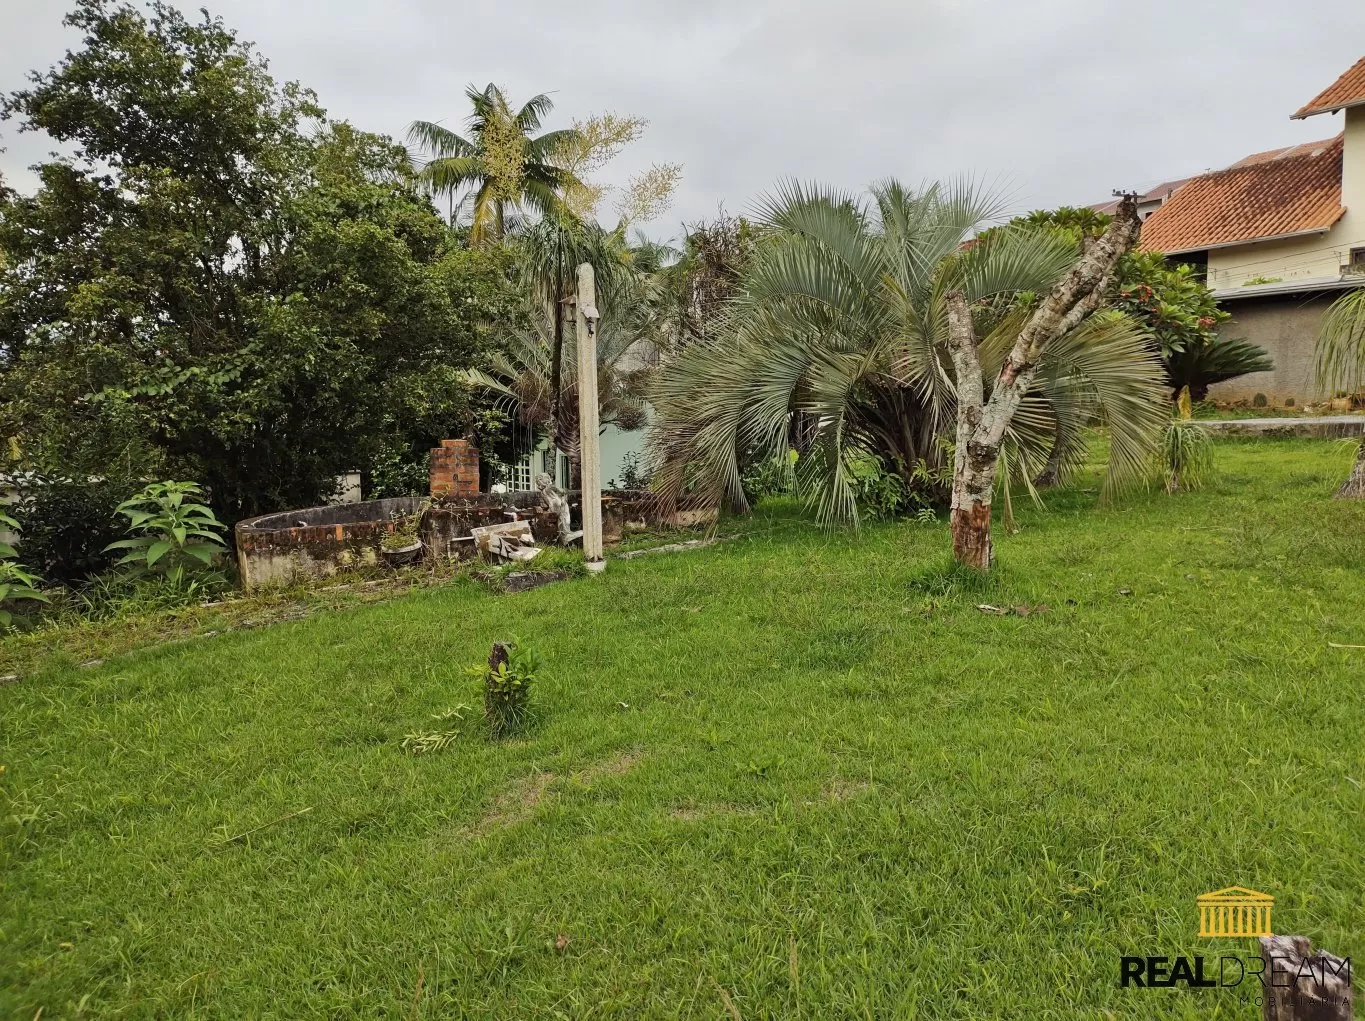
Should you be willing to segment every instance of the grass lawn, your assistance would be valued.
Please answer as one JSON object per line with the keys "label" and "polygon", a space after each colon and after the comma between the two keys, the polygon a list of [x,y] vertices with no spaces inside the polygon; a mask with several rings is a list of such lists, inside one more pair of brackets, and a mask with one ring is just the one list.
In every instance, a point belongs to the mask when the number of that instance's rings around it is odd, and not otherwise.
{"label": "grass lawn", "polygon": [[[119,655],[89,670],[54,660],[0,691],[0,1013],[5,1017],[398,1018],[1259,1018],[1252,990],[1119,989],[1119,955],[1251,953],[1251,941],[1197,939],[1196,895],[1237,883],[1275,895],[1274,927],[1365,961],[1365,653],[1327,643],[1365,645],[1365,506],[1328,499],[1353,451],[1326,440],[1219,442],[1220,479],[1208,493],[1142,497],[1115,511],[1096,510],[1093,477],[1037,514],[1016,497],[1022,532],[998,540],[1001,570],[979,589],[945,571],[946,527],[897,523],[867,527],[860,537],[821,534],[779,504],[740,524],[750,535],[701,550],[613,563],[605,576],[499,597],[466,582],[295,621]],[[538,725],[520,739],[490,744],[474,728],[442,753],[409,757],[399,743],[444,708],[479,699],[462,669],[513,635],[546,656]],[[983,614],[978,604],[1048,606],[1027,616]]]}

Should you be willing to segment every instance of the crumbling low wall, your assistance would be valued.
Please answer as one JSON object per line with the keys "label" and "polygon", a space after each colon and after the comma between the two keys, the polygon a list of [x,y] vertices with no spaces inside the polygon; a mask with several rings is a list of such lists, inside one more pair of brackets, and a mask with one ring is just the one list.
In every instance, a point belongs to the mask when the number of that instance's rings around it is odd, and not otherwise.
{"label": "crumbling low wall", "polygon": [[420,511],[425,501],[419,497],[402,497],[281,512],[239,521],[233,530],[242,584],[248,590],[330,575],[342,570],[376,562],[384,537],[396,530],[396,520]]}
{"label": "crumbling low wall", "polygon": [[[470,530],[476,527],[501,523],[517,519],[529,521],[536,542],[550,546],[558,541],[558,519],[544,504],[539,492],[524,493],[482,494],[471,497],[453,497],[433,503],[423,516],[421,534],[428,558],[461,559],[474,556],[474,544],[470,539]],[[603,493],[603,541],[609,545],[618,543],[628,522],[644,527],[666,525],[647,492],[622,490]],[[578,492],[570,492],[571,529],[581,529],[581,501]]]}
{"label": "crumbling low wall", "polygon": [[[382,542],[402,518],[422,511],[419,532],[426,557],[433,560],[465,559],[476,555],[470,529],[517,519],[529,521],[536,541],[547,546],[557,542],[558,523],[537,492],[453,496],[433,501],[414,496],[275,513],[238,522],[234,532],[242,584],[247,589],[285,585],[379,562]],[[628,522],[649,528],[666,524],[646,492],[616,491],[603,494],[603,535],[605,544],[618,543]],[[581,507],[577,492],[570,494],[572,528],[581,528]]]}

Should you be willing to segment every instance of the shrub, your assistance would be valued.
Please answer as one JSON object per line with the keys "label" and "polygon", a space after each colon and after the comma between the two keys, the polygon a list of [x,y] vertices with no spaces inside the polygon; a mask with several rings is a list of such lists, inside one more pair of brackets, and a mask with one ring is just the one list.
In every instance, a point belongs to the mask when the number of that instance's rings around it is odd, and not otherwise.
{"label": "shrub", "polygon": [[941,503],[950,483],[951,466],[933,470],[922,458],[907,473],[888,471],[879,459],[869,456],[854,461],[848,468],[849,479],[860,513],[872,518],[909,516],[921,521],[932,519],[936,503]]}
{"label": "shrub", "polygon": [[1274,363],[1265,351],[1257,345],[1242,339],[1230,339],[1216,336],[1209,340],[1192,343],[1183,350],[1170,352],[1164,356],[1167,381],[1176,394],[1184,387],[1189,387],[1194,401],[1204,400],[1211,385],[1251,373],[1273,371]]}
{"label": "shrub", "polygon": [[1214,469],[1212,441],[1207,431],[1199,424],[1184,418],[1172,421],[1163,435],[1159,452],[1161,476],[1167,493],[1174,493],[1182,489],[1192,490],[1202,488],[1211,477]]}
{"label": "shrub", "polygon": [[788,450],[784,455],[752,463],[746,467],[741,476],[741,485],[746,498],[751,504],[764,497],[791,493],[795,486],[795,475],[794,471],[798,458],[797,450]]}
{"label": "shrub", "polygon": [[530,689],[542,664],[541,658],[532,650],[515,643],[495,643],[488,663],[468,668],[469,675],[482,681],[484,691],[484,716],[491,738],[499,739],[517,731],[530,717]]}
{"label": "shrub", "polygon": [[106,548],[123,534],[112,509],[136,491],[140,483],[99,478],[77,480],[53,474],[36,473],[27,476],[21,487],[18,514],[24,525],[18,552],[23,563],[45,577],[66,584],[77,584],[111,567],[113,559]]}
{"label": "shrub", "polygon": [[[7,628],[13,623],[14,615],[7,607],[19,602],[48,602],[47,596],[37,589],[41,578],[26,570],[16,562],[16,551],[10,543],[0,542],[0,629]],[[0,514],[0,527],[16,532],[20,530],[19,522],[4,514]]]}
{"label": "shrub", "polygon": [[619,480],[613,479],[609,484],[608,488],[630,490],[647,490],[650,485],[650,475],[644,466],[641,454],[637,451],[630,451],[623,455]]}
{"label": "shrub", "polygon": [[124,576],[135,581],[155,576],[176,590],[204,581],[193,576],[212,569],[216,558],[227,550],[220,536],[226,528],[202,500],[206,494],[198,482],[169,482],[152,484],[117,507],[116,512],[128,518],[131,537],[109,544],[108,550],[128,550],[115,564],[127,568]]}

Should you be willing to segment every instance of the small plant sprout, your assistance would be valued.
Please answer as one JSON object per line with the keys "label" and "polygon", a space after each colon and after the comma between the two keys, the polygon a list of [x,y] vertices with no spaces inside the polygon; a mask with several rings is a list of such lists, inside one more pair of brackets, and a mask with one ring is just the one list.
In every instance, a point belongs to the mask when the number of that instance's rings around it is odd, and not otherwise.
{"label": "small plant sprout", "polygon": [[493,646],[487,664],[470,667],[466,671],[471,677],[481,680],[484,688],[484,716],[491,737],[496,740],[506,736],[521,728],[530,716],[529,694],[531,686],[544,661],[531,649],[515,643],[497,642]]}

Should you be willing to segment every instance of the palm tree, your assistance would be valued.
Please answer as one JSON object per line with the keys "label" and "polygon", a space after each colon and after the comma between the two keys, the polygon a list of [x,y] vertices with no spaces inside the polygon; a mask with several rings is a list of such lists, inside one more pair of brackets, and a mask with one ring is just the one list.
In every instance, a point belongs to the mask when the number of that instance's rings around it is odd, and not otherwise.
{"label": "palm tree", "polygon": [[563,187],[579,183],[573,175],[555,163],[556,153],[577,135],[571,128],[533,136],[554,105],[545,94],[535,96],[514,113],[501,89],[490,83],[481,92],[471,85],[465,93],[474,110],[468,120],[468,139],[435,122],[416,120],[408,127],[409,140],[420,145],[429,155],[418,174],[434,194],[454,196],[462,192],[472,205],[471,243],[479,243],[488,238],[501,238],[506,230],[508,212],[529,208],[546,217],[560,209]]}
{"label": "palm tree", "polygon": [[[578,408],[578,380],[575,338],[566,339],[560,399],[552,400],[553,322],[543,305],[531,309],[530,328],[508,330],[500,349],[488,356],[483,367],[464,371],[466,382],[492,396],[496,405],[520,423],[543,435],[549,435],[569,461],[571,478],[577,478],[581,456]],[[613,424],[626,432],[645,425],[644,393],[650,372],[648,353],[653,344],[650,310],[640,287],[616,287],[609,298],[598,296],[602,314],[596,332],[600,423]]]}
{"label": "palm tree", "polygon": [[[745,269],[722,336],[692,345],[663,367],[649,397],[656,415],[649,442],[662,497],[676,500],[687,490],[744,509],[740,475],[744,464],[784,454],[794,421],[807,430],[809,447],[797,465],[797,482],[823,523],[858,521],[849,471],[871,456],[915,486],[943,471],[956,408],[954,370],[948,349],[946,296],[959,289],[972,304],[983,339],[979,351],[984,377],[993,379],[1036,300],[1076,261],[1078,244],[1054,230],[1018,226],[964,245],[980,224],[999,215],[994,200],[969,184],[936,185],[916,193],[890,180],[872,187],[870,201],[818,187],[785,184],[761,211],[759,240]],[[1140,325],[1122,314],[1105,310],[1052,344],[1008,432],[1005,450],[1010,471],[1026,488],[1054,453],[1055,469],[1065,477],[1085,455],[1080,430],[1104,414],[1113,428],[1107,494],[1148,474],[1150,454],[1168,418],[1161,365]]]}
{"label": "palm tree", "polygon": [[558,445],[559,402],[562,396],[562,372],[566,325],[565,306],[575,293],[578,266],[585,262],[592,263],[603,306],[613,305],[618,289],[631,287],[637,273],[631,273],[631,252],[620,233],[606,231],[597,224],[585,222],[566,209],[561,209],[517,231],[514,241],[523,283],[544,308],[536,317],[548,319],[550,355],[547,426],[551,448]]}
{"label": "palm tree", "polygon": [[[1335,301],[1324,314],[1317,345],[1316,373],[1319,384],[1332,393],[1342,389],[1352,393],[1358,392],[1365,381],[1365,288],[1351,292]],[[1365,440],[1363,438],[1349,477],[1336,494],[1340,498],[1365,498]]]}

